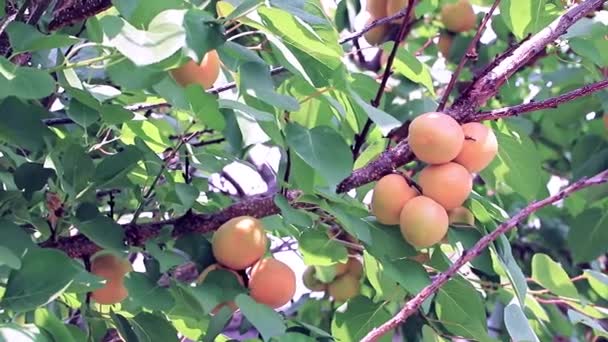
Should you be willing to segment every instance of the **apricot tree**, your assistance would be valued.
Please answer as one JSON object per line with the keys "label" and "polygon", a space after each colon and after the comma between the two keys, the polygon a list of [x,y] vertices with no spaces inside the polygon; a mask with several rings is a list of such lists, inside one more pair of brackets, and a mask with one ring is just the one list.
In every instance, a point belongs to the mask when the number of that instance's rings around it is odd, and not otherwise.
{"label": "apricot tree", "polygon": [[605,0],[56,0],[0,0],[0,218],[0,339],[8,341],[212,341],[243,340],[286,341],[447,341],[459,338],[474,341],[598,341],[608,338],[608,92],[608,10]]}

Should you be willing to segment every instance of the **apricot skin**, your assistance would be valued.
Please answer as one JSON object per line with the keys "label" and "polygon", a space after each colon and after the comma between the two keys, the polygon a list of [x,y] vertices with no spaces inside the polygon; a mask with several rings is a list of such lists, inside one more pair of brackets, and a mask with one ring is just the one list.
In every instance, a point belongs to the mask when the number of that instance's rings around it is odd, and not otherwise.
{"label": "apricot skin", "polygon": [[449,163],[437,165],[430,165],[424,168],[420,173],[418,183],[421,187],[424,195],[432,199],[441,205],[447,210],[453,209],[462,205],[471,192],[473,183],[471,175],[464,167],[457,163],[449,162]]}
{"label": "apricot skin", "polygon": [[463,207],[458,207],[448,211],[449,224],[463,224],[471,226],[474,226],[475,222],[474,215],[467,208]]}
{"label": "apricot skin", "polygon": [[408,140],[411,148],[416,157],[422,161],[431,164],[441,164],[446,163],[454,159],[460,151],[464,142],[464,134],[460,125],[451,117],[443,113],[435,112],[429,112],[416,117],[411,123],[409,127]]}
{"label": "apricot skin", "polygon": [[260,259],[264,254],[266,249],[267,241],[266,233],[260,220],[250,216],[241,216],[232,219],[222,224],[218,230],[213,234],[212,250],[215,257],[220,264],[234,270],[241,270],[250,266]]}
{"label": "apricot skin", "polygon": [[220,68],[220,64],[219,57],[216,50],[211,50],[205,54],[200,64],[195,63],[192,59],[179,67],[174,69],[170,73],[176,82],[183,87],[186,87],[191,84],[199,84],[205,89],[211,88],[219,76]]}
{"label": "apricot skin", "polygon": [[120,258],[117,256],[103,251],[94,255],[91,260],[91,273],[103,278],[107,281],[104,286],[91,292],[91,298],[96,302],[100,304],[107,305],[115,304],[124,300],[128,295],[128,291],[124,285],[124,276],[132,270],[131,264],[125,259]]}
{"label": "apricot skin", "polygon": [[453,38],[449,35],[444,33],[440,35],[437,45],[439,50],[443,56],[447,59],[449,55],[453,41]]}
{"label": "apricot skin", "polygon": [[296,288],[296,276],[292,269],[284,263],[276,259],[270,258],[266,258],[259,261],[253,266],[249,282],[250,295],[256,302],[267,305],[272,308],[277,308],[286,304],[292,299],[295,294]]}
{"label": "apricot skin", "polygon": [[427,248],[441,241],[444,236],[446,236],[448,228],[448,216],[446,210],[438,203],[426,196],[418,196],[406,204],[403,209],[401,215],[400,229],[404,239],[416,248]]}
{"label": "apricot skin", "polygon": [[358,278],[361,278],[363,274],[363,266],[362,264],[357,258],[351,257],[348,262],[347,265],[347,273],[353,275]]}
{"label": "apricot skin", "polygon": [[497,139],[493,131],[488,127],[480,123],[474,122],[461,125],[466,138],[467,137],[472,139],[465,139],[462,149],[454,161],[462,165],[471,172],[479,172],[488,166],[495,157],[498,151],[498,144]]}
{"label": "apricot skin", "polygon": [[[391,16],[396,14],[402,10],[407,6],[408,1],[406,0],[387,0],[386,3],[386,8],[387,16]],[[403,18],[399,18],[392,21],[394,23],[400,23],[404,20]]]}
{"label": "apricot skin", "polygon": [[376,184],[373,191],[371,202],[371,211],[380,223],[388,225],[395,225],[399,223],[399,217],[401,210],[406,203],[413,198],[418,195],[417,191],[410,186],[402,175],[396,174],[390,174],[381,178]]}
{"label": "apricot skin", "polygon": [[315,268],[310,266],[306,268],[307,269],[303,272],[302,279],[303,283],[309,290],[314,291],[324,291],[326,288],[328,286],[316,278],[315,277]]}
{"label": "apricot skin", "polygon": [[[386,25],[379,25],[366,32],[363,35],[366,41],[372,46],[379,45],[384,42],[385,36],[386,38],[387,29],[388,29]],[[369,18],[366,23],[366,27],[369,23],[370,25],[373,19]]]}
{"label": "apricot skin", "polygon": [[343,302],[349,299],[358,295],[360,291],[360,283],[359,278],[352,274],[347,273],[335,279],[328,287],[328,292],[336,301]]}
{"label": "apricot skin", "polygon": [[475,28],[477,22],[475,14],[472,6],[468,0],[459,0],[458,2],[444,5],[441,11],[441,19],[447,30],[454,32],[464,32]]}
{"label": "apricot skin", "polygon": [[371,18],[371,20],[373,20],[387,16],[387,0],[368,0],[366,4],[366,10]]}

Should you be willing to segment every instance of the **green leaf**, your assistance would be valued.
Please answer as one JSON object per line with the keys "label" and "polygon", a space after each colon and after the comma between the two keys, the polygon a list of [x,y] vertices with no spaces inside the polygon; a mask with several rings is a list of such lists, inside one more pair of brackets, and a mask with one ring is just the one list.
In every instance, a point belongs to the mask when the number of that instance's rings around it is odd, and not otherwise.
{"label": "green leaf", "polygon": [[63,252],[52,249],[35,248],[27,251],[22,260],[22,267],[18,270],[11,271],[8,280],[5,293],[0,305],[6,309],[22,312],[29,311],[46,304],[54,300],[73,282],[74,278],[80,271],[74,265],[72,261]]}
{"label": "green leaf", "polygon": [[[434,98],[436,96],[429,67],[425,64],[421,62],[410,52],[406,49],[398,49],[396,57],[393,66],[396,72],[404,76],[411,81],[422,85],[426,87]],[[392,49],[392,44],[390,44],[390,48]]]}
{"label": "green leaf", "polygon": [[538,253],[532,257],[532,279],[556,295],[575,299],[579,297],[578,291],[563,268],[546,254]]}
{"label": "green leaf", "polygon": [[164,318],[158,315],[146,312],[140,312],[132,319],[133,325],[133,329],[138,338],[138,342],[151,342],[158,341],[177,342],[179,341],[177,332],[173,326]]}
{"label": "green leaf", "polygon": [[21,261],[19,257],[20,256],[15,255],[11,250],[6,247],[2,246],[0,246],[0,266],[5,265],[13,269],[19,269],[21,266]]}
{"label": "green leaf", "polygon": [[115,313],[114,311],[110,311],[110,316],[113,321],[115,326],[119,333],[121,338],[122,338],[127,342],[139,342],[138,337],[134,331],[129,319],[120,314]]}
{"label": "green leaf", "polygon": [[115,48],[137,66],[142,66],[154,64],[164,60],[170,57],[185,45],[186,37],[185,30],[183,25],[185,10],[167,10],[158,14],[150,23],[147,30],[139,30],[123,19],[117,16],[111,15],[104,16],[99,20],[104,34],[104,44]]}
{"label": "green leaf", "polygon": [[76,342],[67,328],[66,324],[46,309],[42,308],[37,308],[34,313],[34,321],[37,326],[43,329],[52,336],[55,341]]}
{"label": "green leaf", "polygon": [[29,51],[47,50],[72,45],[78,42],[80,39],[78,38],[56,33],[45,35],[41,33],[33,26],[17,21],[13,21],[7,26],[6,31],[8,33],[13,53],[19,53]]}
{"label": "green leaf", "polygon": [[154,119],[149,119],[147,120],[131,120],[123,124],[121,139],[125,144],[133,144],[136,138],[141,139],[153,152],[160,153],[165,151],[168,146],[172,146],[170,135],[175,132],[166,121]]}
{"label": "green leaf", "polygon": [[184,210],[188,210],[193,206],[197,199],[199,195],[199,190],[192,185],[183,183],[175,183],[174,188],[178,198],[182,205]]}
{"label": "green leaf", "polygon": [[204,309],[206,313],[210,313],[217,305],[231,301],[236,297],[245,292],[245,290],[232,273],[226,270],[219,269],[210,271],[202,283],[193,288],[189,288],[189,290],[197,299]]}
{"label": "green leaf", "polygon": [[364,251],[363,256],[364,268],[366,277],[375,291],[376,291],[376,298],[380,298],[387,300],[397,301],[402,299],[405,295],[405,291],[400,291],[399,284],[384,271],[384,263],[377,259],[366,251]]}
{"label": "green leaf", "polygon": [[67,112],[68,116],[78,124],[86,128],[97,121],[99,118],[99,113],[92,108],[82,103],[74,98],[73,97],[70,101],[69,107]]}
{"label": "green leaf", "polygon": [[538,151],[531,139],[523,135],[518,135],[513,131],[511,136],[495,130],[499,148],[497,155],[487,168],[483,170],[480,174],[488,183],[493,184],[497,187],[508,187],[525,198],[530,201],[536,199],[542,183],[542,173],[541,161],[538,157]]}
{"label": "green leaf", "polygon": [[334,240],[329,238],[328,234],[322,230],[314,229],[316,230],[308,230],[302,233],[298,239],[298,249],[302,254],[305,264],[310,265],[328,266],[340,262],[346,262],[347,260],[348,254],[345,246]]}
{"label": "green leaf", "polygon": [[219,23],[207,12],[196,9],[191,9],[185,14],[183,23],[186,33],[186,48],[187,55],[197,62],[201,61],[207,52],[220,46],[224,43],[224,27]]}
{"label": "green leaf", "polygon": [[159,246],[159,244],[150,240],[145,243],[146,250],[153,258],[157,260],[160,266],[159,272],[166,272],[175,266],[182,264],[188,261],[186,256],[183,255],[183,254],[168,248],[162,249]]}
{"label": "green leaf", "polygon": [[579,215],[571,222],[567,237],[568,245],[572,251],[574,261],[578,263],[592,260],[606,252],[606,246],[608,246],[608,211],[597,208],[592,208],[585,211]]}
{"label": "green leaf", "polygon": [[12,251],[12,253],[20,258],[26,250],[39,248],[32,240],[32,238],[26,233],[24,229],[11,222],[4,218],[0,218],[0,245]]}
{"label": "green leaf", "polygon": [[422,265],[416,261],[405,259],[390,260],[386,259],[380,259],[382,263],[387,276],[398,282],[409,294],[418,294],[423,288],[431,283],[431,281],[426,271]]}
{"label": "green leaf", "polygon": [[168,311],[174,306],[175,302],[168,289],[159,286],[155,280],[149,278],[144,274],[136,272],[130,272],[125,278],[124,283],[129,292],[129,296],[128,300],[149,310]]}
{"label": "green leaf", "polygon": [[279,194],[274,196],[274,202],[281,211],[281,214],[286,224],[292,224],[299,227],[304,228],[310,228],[313,224],[312,218],[304,212],[294,208],[290,205],[285,197]]}
{"label": "green leaf", "polygon": [[130,120],[134,117],[134,114],[130,111],[126,109],[121,106],[113,104],[104,104],[101,108],[100,114],[102,121],[108,124],[113,125],[117,125],[121,124]]}
{"label": "green leaf", "polygon": [[500,264],[504,270],[509,281],[513,286],[514,291],[519,300],[520,304],[525,307],[525,300],[528,289],[526,278],[517,262],[513,256],[511,246],[508,239],[502,234],[495,243],[496,248]]}
{"label": "green leaf", "polygon": [[504,21],[511,31],[516,37],[519,40],[523,39],[528,33],[536,33],[539,28],[538,26],[540,17],[545,6],[545,0],[532,1],[524,0],[505,0],[500,3],[499,9]]}
{"label": "green leaf", "polygon": [[608,275],[597,271],[591,270],[585,270],[584,273],[589,283],[593,290],[599,294],[603,299],[608,299]]}
{"label": "green leaf", "polygon": [[436,299],[436,310],[438,318],[448,331],[454,334],[468,338],[472,338],[478,341],[491,341],[487,333],[485,309],[479,294],[467,281],[460,277],[456,277],[448,282],[439,289]]}
{"label": "green leaf", "polygon": [[588,58],[599,67],[604,67],[608,66],[608,41],[602,37],[592,39],[586,38],[576,38],[569,40],[569,45],[573,50],[573,51],[582,56]]}
{"label": "green leaf", "polygon": [[365,101],[355,92],[351,90],[350,93],[352,97],[355,101],[363,110],[374,123],[378,126],[381,131],[383,136],[387,136],[390,131],[396,128],[401,126],[401,122],[391,115],[371,105]]}
{"label": "green leaf", "polygon": [[203,342],[214,342],[216,337],[223,332],[227,324],[231,321],[233,312],[228,306],[223,306],[216,314],[212,316],[208,329],[203,339]]}
{"label": "green leaf", "polygon": [[259,99],[272,106],[289,111],[297,111],[299,108],[299,102],[293,97],[277,93],[274,89],[274,83],[270,74],[270,70],[267,65],[255,62],[247,62],[240,65],[239,70],[240,77],[239,80],[239,90],[243,93]]}
{"label": "green leaf", "polygon": [[[331,331],[333,337],[342,342],[350,342],[359,341],[369,332],[391,318],[391,316],[385,308],[383,303],[378,304],[374,303],[368,298],[362,296],[358,296],[349,300],[348,305],[345,311],[340,310],[336,310],[331,325]],[[390,342],[394,334],[393,330],[390,331],[378,339],[379,342]]]}
{"label": "green leaf", "polygon": [[123,251],[127,248],[123,240],[124,238],[124,229],[110,218],[106,216],[98,216],[95,218],[88,221],[81,222],[78,226],[79,231],[92,241],[101,247],[118,251]]}
{"label": "green leaf", "polygon": [[291,149],[310,166],[317,171],[320,175],[324,177],[332,188],[351,173],[353,163],[352,155],[348,146],[342,137],[334,130],[327,126],[319,126],[309,130],[299,125],[293,123],[289,123],[286,128],[287,142]]}
{"label": "green leaf", "polygon": [[190,105],[190,109],[194,114],[198,121],[212,129],[220,131],[224,129],[226,124],[223,116],[219,110],[219,106],[216,97],[205,92],[201,86],[197,84],[191,84],[185,90],[186,97]]}
{"label": "green leaf", "polygon": [[99,187],[123,176],[135,167],[137,162],[142,158],[141,152],[134,146],[126,146],[123,151],[105,158],[97,165],[94,180]]}
{"label": "green leaf", "polygon": [[55,89],[55,81],[47,72],[31,67],[22,67],[12,63],[3,57],[0,57],[0,99],[13,96],[23,99],[39,99],[50,95]]}
{"label": "green leaf", "polygon": [[53,342],[54,340],[50,339],[40,328],[32,324],[25,324],[21,325],[14,323],[4,323],[0,325],[0,342],[12,342],[16,341],[23,342]]}
{"label": "green leaf", "polygon": [[20,189],[25,191],[27,196],[33,192],[40,190],[47,184],[47,180],[55,174],[54,169],[45,168],[42,164],[36,163],[23,163],[14,171],[14,181],[16,186]]}
{"label": "green leaf", "polygon": [[74,196],[86,188],[94,174],[95,168],[93,161],[90,156],[88,156],[84,148],[78,144],[72,143],[60,154],[60,160],[61,166],[58,171],[62,180],[62,184],[68,193]]}
{"label": "green leaf", "polygon": [[510,336],[515,342],[537,342],[539,340],[529,324],[528,320],[523,311],[518,300],[514,297],[504,310],[504,319],[505,325]]}
{"label": "green leaf", "polygon": [[286,326],[283,320],[279,314],[267,306],[265,305],[256,303],[252,298],[244,294],[239,294],[236,298],[235,302],[245,317],[259,332],[266,341],[273,337],[282,335],[286,330]]}
{"label": "green leaf", "polygon": [[567,314],[570,321],[574,324],[583,324],[593,329],[597,333],[601,333],[604,337],[608,337],[608,333],[597,320],[595,320],[577,311],[568,308]]}

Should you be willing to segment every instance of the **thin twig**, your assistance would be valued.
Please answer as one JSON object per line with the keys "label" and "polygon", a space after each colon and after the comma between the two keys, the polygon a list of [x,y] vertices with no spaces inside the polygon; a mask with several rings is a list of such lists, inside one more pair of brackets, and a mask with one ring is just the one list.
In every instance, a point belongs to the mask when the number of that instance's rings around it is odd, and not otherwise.
{"label": "thin twig", "polygon": [[500,0],[495,0],[494,4],[486,14],[483,19],[474,37],[470,42],[466,51],[462,57],[447,86],[440,101],[438,106],[437,111],[441,111],[443,110],[456,83],[466,63],[470,59],[474,59],[477,54],[475,50],[478,42],[482,35],[484,30],[492,15],[494,11],[500,3]]}
{"label": "thin twig", "polygon": [[393,21],[393,20],[405,17],[409,17],[408,8],[405,8],[400,11],[394,15],[381,18],[374,20],[367,25],[361,30],[343,38],[338,41],[339,44],[343,44],[355,39],[362,37],[366,33],[376,27],[382,25],[387,24]]}
{"label": "thin twig", "polygon": [[530,204],[510,219],[501,224],[494,230],[480,239],[472,248],[466,251],[445,271],[436,276],[431,284],[422,289],[418,294],[408,301],[405,305],[395,316],[385,323],[369,332],[361,341],[366,342],[377,341],[384,335],[405,321],[409,317],[415,313],[423,303],[434,294],[466,264],[471,261],[489,246],[494,241],[501,235],[516,227],[518,223],[533,213],[540,209],[563,199],[575,192],[584,188],[608,182],[608,170],[605,170],[590,178],[584,178],[563,189],[556,194],[539,201]]}

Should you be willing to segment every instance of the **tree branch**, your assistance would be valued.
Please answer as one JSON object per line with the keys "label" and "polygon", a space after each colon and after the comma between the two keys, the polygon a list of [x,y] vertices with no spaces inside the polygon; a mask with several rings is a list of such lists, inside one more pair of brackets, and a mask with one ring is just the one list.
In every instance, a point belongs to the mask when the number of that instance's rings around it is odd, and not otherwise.
{"label": "tree branch", "polygon": [[361,341],[366,342],[376,341],[381,337],[405,321],[409,317],[415,313],[423,303],[434,294],[467,263],[471,261],[501,235],[516,227],[518,223],[536,211],[546,206],[561,200],[573,193],[584,188],[608,182],[608,170],[605,170],[600,173],[590,178],[584,178],[563,189],[554,195],[537,202],[533,202],[510,219],[501,224],[495,230],[481,238],[472,248],[466,251],[445,271],[441,273],[433,280],[431,284],[422,289],[418,294],[408,301],[405,305],[395,316],[385,323],[369,332]]}
{"label": "tree branch", "polygon": [[476,51],[476,46],[481,36],[484,31],[486,26],[500,2],[500,0],[495,0],[493,5],[484,17],[474,37],[469,44],[456,69],[452,75],[450,80],[438,105],[437,111],[441,111],[444,109],[447,102],[450,94],[456,83],[467,61],[476,57],[477,55]]}
{"label": "tree branch", "polygon": [[[547,45],[566,32],[570,26],[603,3],[606,0],[587,0],[581,4],[573,7],[556,19],[547,27],[536,34],[513,50],[512,54],[506,57],[475,80],[463,95],[459,97],[447,112],[460,122],[467,121],[467,118],[474,116],[478,108],[488,99],[496,94],[506,79],[524,65]],[[408,140],[404,139],[391,149],[384,152],[376,159],[372,161],[365,166],[356,170],[338,185],[337,192],[342,193],[379,179],[383,176],[391,172],[398,167],[413,160],[414,156],[409,147]]]}
{"label": "tree branch", "polygon": [[[377,26],[387,24],[391,22],[396,19],[407,17],[409,18],[410,14],[408,14],[410,5],[408,3],[408,7],[403,9],[394,15],[381,18],[374,20],[363,28],[362,30],[354,33],[343,38],[338,41],[339,44],[344,44],[352,40],[357,39],[363,36],[364,34]],[[410,1],[410,4],[416,1]]]}
{"label": "tree branch", "polygon": [[586,96],[599,91],[608,87],[608,78],[601,81],[583,86],[583,87],[555,97],[539,101],[535,101],[524,104],[492,110],[491,111],[479,112],[466,119],[466,121],[474,121],[493,120],[505,117],[515,116],[520,114],[548,108],[554,108],[563,103],[571,101],[580,97]]}

